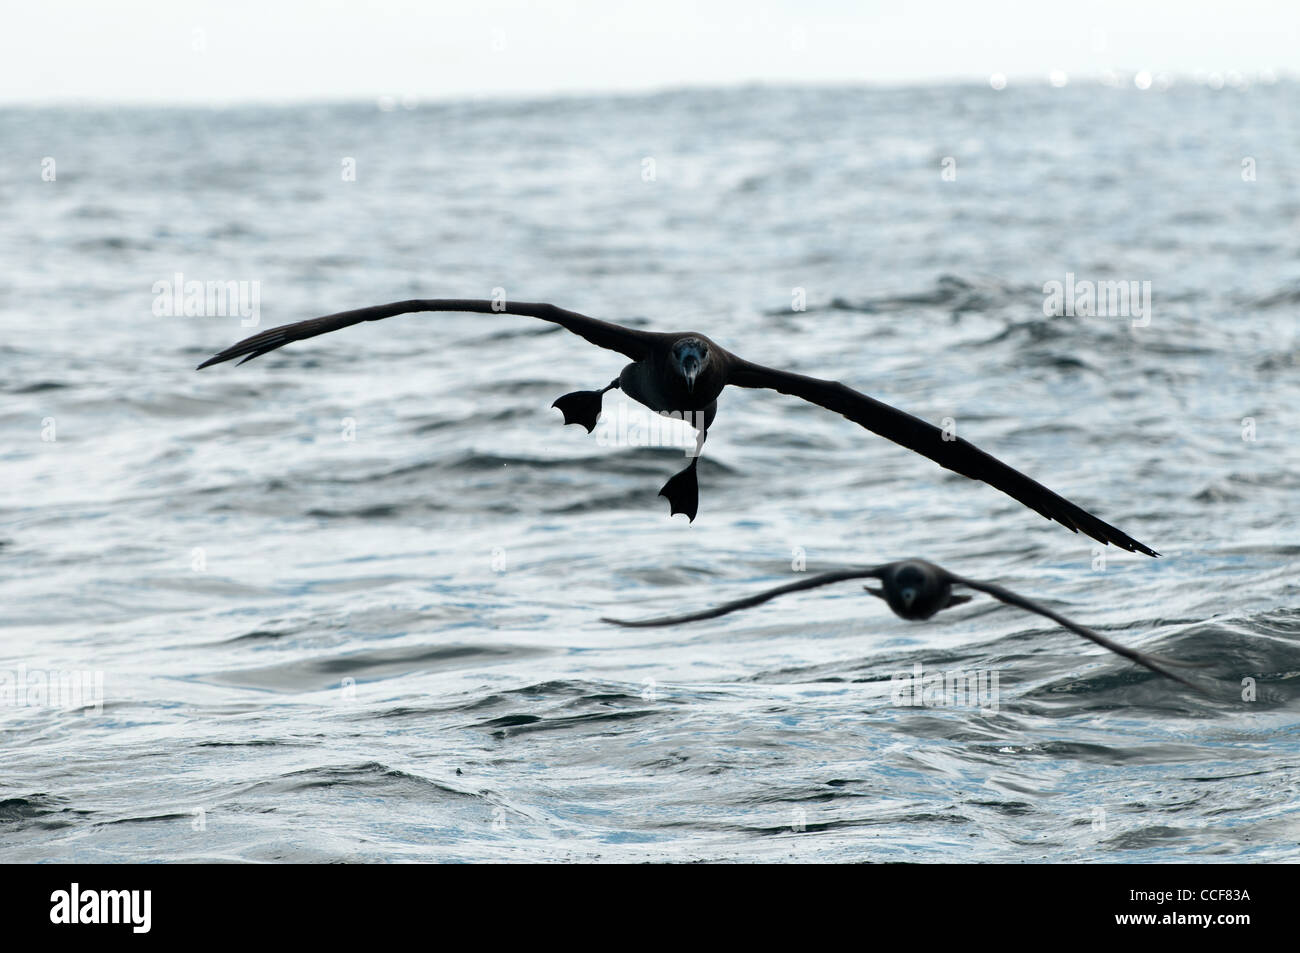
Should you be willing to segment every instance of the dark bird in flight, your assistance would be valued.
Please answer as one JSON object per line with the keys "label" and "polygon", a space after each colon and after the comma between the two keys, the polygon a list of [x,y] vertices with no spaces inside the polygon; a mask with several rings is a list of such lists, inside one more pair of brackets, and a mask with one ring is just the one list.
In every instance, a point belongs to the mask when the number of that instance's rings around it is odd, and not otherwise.
{"label": "dark bird in flight", "polygon": [[1124,646],[1029,599],[995,584],[963,578],[925,560],[912,559],[885,564],[872,568],[834,571],[821,574],[695,613],[641,620],[621,620],[603,617],[601,621],[627,627],[646,627],[665,626],[713,618],[758,605],[784,594],[853,579],[870,578],[880,580],[881,588],[863,587],[871,594],[885,601],[896,615],[907,620],[927,620],[944,609],[970,601],[972,596],[953,593],[953,587],[958,585],[983,592],[1006,604],[1044,616],[1067,629],[1149,669],[1197,691],[1202,690],[1164,666],[1186,664],[1156,657]]}
{"label": "dark bird in flight", "polygon": [[986,483],[1071,530],[1130,551],[1156,556],[1155,551],[962,439],[947,434],[931,424],[838,383],[750,363],[696,332],[662,333],[628,328],[543,303],[507,302],[479,299],[414,299],[333,314],[278,327],[253,335],[204,361],[199,368],[242,357],[240,364],[290,343],[361,323],[413,312],[457,312],[502,313],[532,317],[560,325],[597,346],[622,353],[632,360],[616,379],[600,390],[578,391],[561,396],[551,405],[561,409],[565,424],[578,423],[591,432],[597,424],[604,393],[616,387],[653,411],[682,416],[699,432],[690,465],[667,481],[659,493],[670,501],[670,515],[684,513],[692,522],[698,510],[698,456],[717,411],[717,398],[726,386],[770,389],[806,400],[832,411],[963,476]]}

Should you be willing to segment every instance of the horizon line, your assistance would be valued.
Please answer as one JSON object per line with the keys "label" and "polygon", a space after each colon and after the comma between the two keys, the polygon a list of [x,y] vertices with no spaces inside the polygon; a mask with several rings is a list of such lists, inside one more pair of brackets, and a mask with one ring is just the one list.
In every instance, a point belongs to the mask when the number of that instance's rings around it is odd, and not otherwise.
{"label": "horizon line", "polygon": [[[650,84],[640,87],[608,89],[585,88],[557,89],[543,93],[520,90],[497,90],[480,93],[425,94],[417,93],[392,94],[316,95],[157,98],[102,96],[58,96],[47,99],[0,99],[0,109],[89,108],[214,108],[317,106],[371,106],[383,111],[411,111],[425,105],[442,105],[596,99],[632,99],[700,92],[734,92],[758,89],[803,90],[854,89],[876,91],[892,91],[982,87],[1001,94],[1019,89],[1066,88],[1070,86],[1160,92],[1175,88],[1207,88],[1213,91],[1243,91],[1258,85],[1271,86],[1295,83],[1300,73],[1281,68],[1242,70],[1153,71],[1132,68],[1096,70],[1065,76],[1065,82],[1054,81],[1055,74],[1026,73],[979,76],[960,74],[922,79],[832,79],[822,80],[750,79],[719,83]],[[1147,85],[1136,85],[1136,79],[1147,76]],[[1002,86],[994,85],[994,77],[1000,77]]]}

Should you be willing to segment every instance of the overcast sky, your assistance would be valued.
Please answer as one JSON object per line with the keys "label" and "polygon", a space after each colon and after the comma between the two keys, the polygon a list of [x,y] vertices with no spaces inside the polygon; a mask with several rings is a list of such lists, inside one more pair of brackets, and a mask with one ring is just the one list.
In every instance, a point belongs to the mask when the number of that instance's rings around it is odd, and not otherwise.
{"label": "overcast sky", "polygon": [[441,0],[226,0],[218,2],[174,0],[23,0],[5,5],[0,40],[0,102],[85,101],[204,102],[409,98],[424,100],[476,96],[649,89],[762,81],[903,83],[958,79],[985,81],[993,74],[1044,83],[1052,70],[1081,81],[1106,69],[1187,75],[1203,72],[1300,74],[1300,0],[1090,0],[1066,6],[1052,0],[1031,2],[823,0],[584,0],[448,2]]}

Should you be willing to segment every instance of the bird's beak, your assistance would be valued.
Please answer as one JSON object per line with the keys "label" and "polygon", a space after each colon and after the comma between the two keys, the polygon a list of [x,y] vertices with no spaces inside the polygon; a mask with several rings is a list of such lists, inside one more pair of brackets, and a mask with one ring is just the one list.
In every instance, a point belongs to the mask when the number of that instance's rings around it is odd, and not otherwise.
{"label": "bird's beak", "polygon": [[695,381],[700,369],[700,363],[698,359],[693,357],[688,357],[683,361],[682,368],[688,391],[693,392]]}
{"label": "bird's beak", "polygon": [[900,594],[905,606],[909,608],[915,600],[916,596],[916,592],[912,587],[901,589]]}

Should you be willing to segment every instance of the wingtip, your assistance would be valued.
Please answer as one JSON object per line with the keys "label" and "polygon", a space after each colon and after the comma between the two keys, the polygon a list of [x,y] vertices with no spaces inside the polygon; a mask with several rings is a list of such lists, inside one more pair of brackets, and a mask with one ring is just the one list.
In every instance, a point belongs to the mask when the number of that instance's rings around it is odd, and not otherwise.
{"label": "wingtip", "polygon": [[224,353],[226,352],[221,352],[210,357],[198,365],[195,369],[200,370],[227,361],[231,358]]}
{"label": "wingtip", "polygon": [[1083,515],[1088,517],[1089,521],[1071,519],[1066,515],[1038,510],[1044,517],[1061,525],[1077,535],[1081,533],[1104,545],[1113,545],[1122,550],[1146,555],[1155,558],[1160,557],[1159,553],[1116,528],[1084,512]]}
{"label": "wingtip", "polygon": [[[1119,530],[1106,524],[1102,524],[1105,538],[1100,541],[1112,544],[1126,551],[1140,553],[1155,558],[1159,556],[1157,552],[1144,544]],[[1099,538],[1092,533],[1094,538]]]}
{"label": "wingtip", "polygon": [[1156,551],[1145,545],[1130,538],[1126,540],[1130,545],[1126,547],[1129,551],[1146,555],[1153,558],[1159,558],[1160,554]]}
{"label": "wingtip", "polygon": [[624,620],[607,617],[601,617],[600,621],[617,626],[630,628],[641,627],[652,627],[660,623],[656,620]]}

